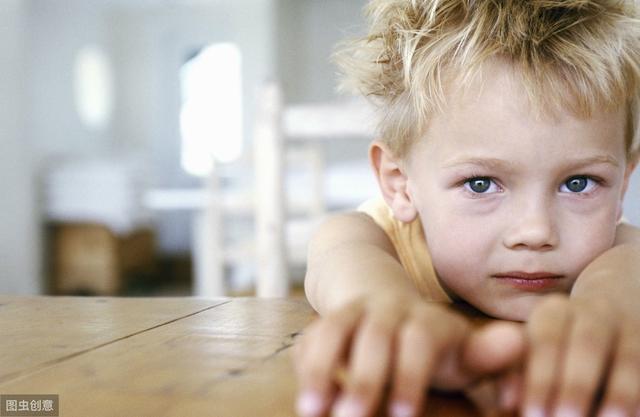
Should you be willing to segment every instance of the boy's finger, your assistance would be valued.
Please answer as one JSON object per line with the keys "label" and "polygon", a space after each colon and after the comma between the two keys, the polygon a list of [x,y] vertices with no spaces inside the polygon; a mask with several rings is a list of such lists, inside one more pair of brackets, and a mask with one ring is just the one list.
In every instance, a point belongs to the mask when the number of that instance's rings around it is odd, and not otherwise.
{"label": "boy's finger", "polygon": [[610,357],[614,336],[613,325],[608,319],[606,313],[601,314],[581,314],[576,316],[569,332],[562,365],[559,369],[561,377],[554,408],[559,415],[589,415],[598,388],[604,381],[606,374],[606,364]]}
{"label": "boy's finger", "polygon": [[[464,367],[469,373],[469,378],[481,380],[468,387],[465,391],[467,395],[485,415],[492,415],[497,413],[499,409],[510,411],[515,410],[518,392],[517,379],[520,375],[515,371],[520,366],[525,354],[526,346],[525,335],[522,325],[508,322],[498,322],[487,325],[472,332],[466,341],[463,352],[463,361]],[[501,404],[502,393],[507,400],[506,404]],[[499,380],[493,376],[499,373],[504,374]],[[505,375],[513,375],[508,384]]]}
{"label": "boy's finger", "polygon": [[637,334],[637,324],[634,328],[623,329],[618,342],[613,363],[601,408],[598,417],[625,415],[636,417],[636,413],[640,416],[640,338]]}
{"label": "boy's finger", "polygon": [[317,323],[305,337],[306,341],[303,350],[300,354],[297,368],[300,382],[300,392],[296,405],[298,414],[305,417],[310,416],[319,416],[325,413],[329,405],[329,401],[333,394],[334,388],[333,377],[346,350],[349,339],[361,317],[363,309],[359,306],[350,305],[331,314],[321,319]]}
{"label": "boy's finger", "polygon": [[516,411],[518,405],[521,401],[522,393],[522,379],[523,377],[521,369],[512,369],[505,374],[499,381],[499,406],[502,411],[511,412]]}
{"label": "boy's finger", "polygon": [[469,384],[472,379],[468,371],[464,366],[461,355],[465,346],[465,342],[472,331],[472,327],[470,323],[462,317],[445,310],[440,313],[441,318],[434,317],[430,319],[429,326],[429,333],[431,337],[435,361],[431,379],[428,383],[435,388],[447,390],[458,390],[463,388]]}
{"label": "boy's finger", "polygon": [[526,347],[526,337],[522,325],[509,322],[497,322],[485,326],[472,332],[465,344],[463,355],[464,367],[477,377],[483,377],[510,369],[517,365],[524,358]]}
{"label": "boy's finger", "polygon": [[557,383],[556,376],[558,366],[562,359],[563,348],[565,341],[565,330],[571,319],[570,312],[564,296],[548,296],[534,310],[527,325],[527,333],[529,341],[528,352],[529,352],[525,370],[524,397],[522,404],[522,416],[539,416],[544,415]]}
{"label": "boy's finger", "polygon": [[384,385],[388,378],[389,367],[392,354],[393,344],[397,323],[399,318],[386,316],[381,312],[377,314],[371,314],[365,317],[356,334],[351,353],[347,383],[333,408],[332,416],[343,417],[363,417],[372,413],[379,403]]}
{"label": "boy's finger", "polygon": [[429,326],[427,322],[418,318],[414,318],[405,324],[400,330],[397,339],[396,358],[393,368],[392,384],[393,390],[389,404],[390,408],[389,413],[393,416],[401,416],[418,415],[424,404],[426,390],[433,366],[435,358],[434,344],[428,330]]}
{"label": "boy's finger", "polygon": [[486,417],[493,417],[499,415],[501,411],[499,405],[498,381],[494,378],[483,378],[463,390],[465,395],[473,404],[481,416]]}

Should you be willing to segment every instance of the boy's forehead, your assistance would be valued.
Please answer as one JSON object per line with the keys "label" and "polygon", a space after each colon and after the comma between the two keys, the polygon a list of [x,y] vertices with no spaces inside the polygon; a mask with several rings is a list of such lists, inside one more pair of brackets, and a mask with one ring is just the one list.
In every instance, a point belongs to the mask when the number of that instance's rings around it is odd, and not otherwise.
{"label": "boy's forehead", "polygon": [[[500,59],[489,59],[478,68],[464,72],[453,71],[448,77],[444,87],[444,93],[445,102],[441,110],[450,117],[454,117],[462,111],[469,111],[502,108],[507,108],[531,115],[553,119],[557,118],[557,112],[549,106],[545,108],[535,106],[538,102],[531,99],[534,92],[527,90],[522,73],[515,65]],[[558,92],[546,91],[545,94],[551,103],[553,94],[557,96]]]}
{"label": "boy's forehead", "polygon": [[[517,67],[503,60],[497,59],[490,59],[474,72],[467,74],[452,74],[443,87],[445,100],[442,107],[432,115],[432,119],[443,119],[451,123],[457,123],[463,126],[471,126],[488,118],[493,120],[502,118],[506,124],[519,118],[528,123],[536,123],[553,126],[571,120],[577,123],[588,123],[602,119],[614,117],[623,128],[626,122],[626,107],[622,105],[614,109],[604,106],[597,106],[588,114],[577,114],[562,103],[569,100],[566,96],[568,92],[556,91],[533,92],[527,85]],[[534,95],[545,95],[545,100],[535,100]]]}
{"label": "boy's forehead", "polygon": [[[512,113],[518,112],[528,117],[549,123],[556,123],[560,119],[569,116],[581,119],[588,119],[600,113],[616,114],[620,111],[626,112],[626,103],[620,103],[617,108],[593,103],[587,108],[579,104],[589,100],[565,88],[552,88],[553,83],[535,85],[526,80],[526,74],[519,66],[500,57],[488,59],[477,67],[460,70],[451,69],[443,83],[444,103],[437,113],[445,113],[450,118],[467,111],[484,110],[498,111],[500,115],[508,110]],[[550,70],[547,76],[548,80],[559,76]]]}
{"label": "boy's forehead", "polygon": [[[444,151],[448,153],[461,153],[468,149],[483,150],[487,152],[517,150],[524,143],[540,144],[557,153],[570,155],[580,149],[590,148],[595,152],[624,154],[626,114],[622,107],[614,111],[602,109],[588,117],[579,116],[561,107],[548,111],[537,111],[518,73],[507,64],[497,63],[486,67],[465,83],[451,83],[446,92],[445,104],[439,112],[433,115],[423,137],[416,144],[418,149],[424,146],[430,148],[429,152]],[[530,149],[540,155],[544,154],[544,149]]]}

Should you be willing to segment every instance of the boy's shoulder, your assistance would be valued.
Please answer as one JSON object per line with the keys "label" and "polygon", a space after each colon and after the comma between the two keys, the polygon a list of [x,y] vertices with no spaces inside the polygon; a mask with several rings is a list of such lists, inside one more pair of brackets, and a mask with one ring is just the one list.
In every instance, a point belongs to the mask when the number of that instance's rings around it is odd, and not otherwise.
{"label": "boy's shoulder", "polygon": [[366,214],[371,217],[378,226],[386,233],[393,245],[401,264],[420,293],[427,299],[433,301],[448,302],[451,300],[440,285],[435,272],[428,249],[421,221],[419,217],[408,223],[403,222],[395,218],[391,209],[381,196],[366,201],[358,207],[358,211]]}

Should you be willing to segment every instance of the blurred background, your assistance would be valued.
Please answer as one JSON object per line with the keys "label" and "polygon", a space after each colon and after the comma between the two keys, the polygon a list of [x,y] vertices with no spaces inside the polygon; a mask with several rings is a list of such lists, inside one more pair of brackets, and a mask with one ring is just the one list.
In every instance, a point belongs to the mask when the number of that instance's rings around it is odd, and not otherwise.
{"label": "blurred background", "polygon": [[[0,294],[87,294],[139,296],[208,294],[195,284],[212,271],[202,252],[215,247],[223,254],[213,261],[221,267],[225,294],[252,294],[258,264],[252,242],[255,238],[256,149],[254,145],[265,85],[276,86],[283,107],[296,104],[337,102],[335,69],[328,59],[337,40],[363,32],[362,0],[0,0],[0,122]],[[377,191],[366,162],[367,136],[300,142],[285,152],[284,195],[289,208],[306,199],[315,220],[323,213],[351,208]],[[310,228],[301,227],[288,245],[287,275],[298,288],[304,273],[304,254]],[[625,215],[636,224],[640,223],[640,185],[637,172],[625,205]],[[212,202],[226,201],[214,217],[204,217]],[[201,235],[202,226],[216,233],[213,245],[210,234]],[[294,209],[285,209],[288,217],[296,217]]]}
{"label": "blurred background", "polygon": [[[336,100],[334,68],[328,59],[337,40],[361,32],[363,0],[1,0],[0,5],[0,188],[2,211],[0,218],[0,293],[55,293],[145,295],[184,295],[194,293],[197,237],[193,229],[212,189],[206,185],[213,169],[217,183],[214,193],[237,194],[242,201],[222,215],[219,238],[225,248],[254,236],[254,212],[247,206],[254,184],[253,140],[262,87],[268,81],[279,83],[283,104],[323,102]],[[353,184],[341,180],[342,173],[367,183],[356,185],[356,199],[328,203],[332,209],[347,208],[376,190],[373,180],[366,170],[367,139],[327,142],[320,145],[323,165],[336,171],[321,184],[331,194],[348,195]],[[250,293],[256,265],[252,249],[240,250],[223,261],[225,280],[229,292]],[[293,153],[287,178],[288,195],[310,194],[313,180]],[[291,264],[291,281],[300,283],[304,266]],[[304,238],[297,245],[303,252]]]}

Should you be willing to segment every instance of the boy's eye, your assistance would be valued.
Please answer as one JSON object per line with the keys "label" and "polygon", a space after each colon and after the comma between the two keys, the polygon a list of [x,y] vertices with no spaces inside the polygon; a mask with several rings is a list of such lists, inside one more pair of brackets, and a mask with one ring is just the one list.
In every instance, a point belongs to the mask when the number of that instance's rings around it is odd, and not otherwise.
{"label": "boy's eye", "polygon": [[570,178],[562,184],[560,192],[579,193],[590,192],[598,183],[593,179],[585,176],[576,176]]}
{"label": "boy's eye", "polygon": [[474,177],[476,178],[471,178],[465,181],[464,186],[470,191],[474,193],[487,193],[488,191],[495,192],[497,187],[495,183],[489,178],[485,177]]}

